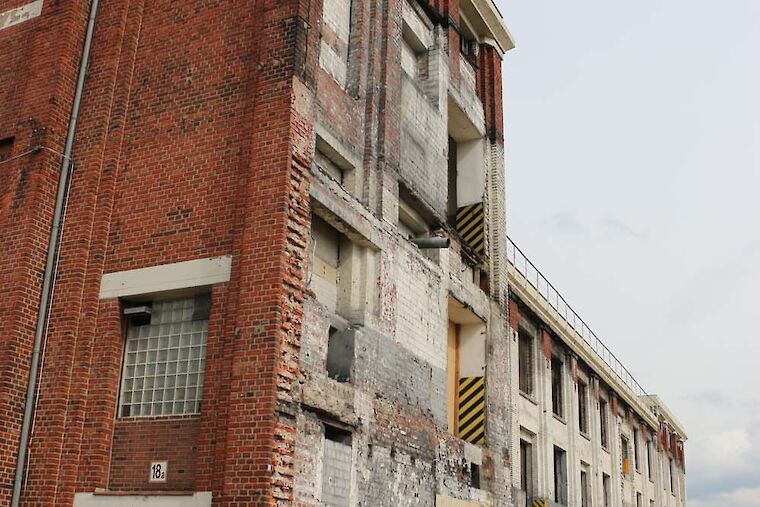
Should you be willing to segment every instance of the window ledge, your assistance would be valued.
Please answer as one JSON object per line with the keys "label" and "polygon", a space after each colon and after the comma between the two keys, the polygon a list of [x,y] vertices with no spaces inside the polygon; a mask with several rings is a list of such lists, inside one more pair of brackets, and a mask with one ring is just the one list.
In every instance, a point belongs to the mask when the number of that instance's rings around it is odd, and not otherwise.
{"label": "window ledge", "polygon": [[132,491],[112,490],[96,489],[93,493],[94,496],[194,496],[196,492],[189,490],[144,490]]}
{"label": "window ledge", "polygon": [[579,429],[579,434],[587,440],[589,441],[591,440],[590,435],[588,432],[580,431]]}
{"label": "window ledge", "polygon": [[565,418],[555,413],[553,413],[553,417],[560,422],[565,425],[567,425],[567,422]]}
{"label": "window ledge", "polygon": [[116,418],[117,421],[125,423],[135,423],[158,422],[176,422],[188,420],[200,419],[201,413],[196,413],[194,414],[180,414],[159,416],[157,415],[148,415],[142,416],[138,415],[134,416],[120,416]]}
{"label": "window ledge", "polygon": [[520,391],[520,395],[524,398],[526,399],[533,404],[537,406],[538,406],[538,402],[536,400],[533,396],[529,394],[524,392],[525,391]]}

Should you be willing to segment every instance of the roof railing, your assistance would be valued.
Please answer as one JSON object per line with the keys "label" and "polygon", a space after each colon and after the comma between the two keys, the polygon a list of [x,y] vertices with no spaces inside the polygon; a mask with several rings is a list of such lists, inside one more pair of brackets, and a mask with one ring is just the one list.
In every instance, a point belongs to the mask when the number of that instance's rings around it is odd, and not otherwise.
{"label": "roof railing", "polygon": [[507,260],[515,269],[565,321],[582,339],[582,343],[598,356],[627,387],[637,396],[648,394],[635,379],[623,364],[597,336],[572,308],[557,290],[543,275],[511,239],[507,237]]}

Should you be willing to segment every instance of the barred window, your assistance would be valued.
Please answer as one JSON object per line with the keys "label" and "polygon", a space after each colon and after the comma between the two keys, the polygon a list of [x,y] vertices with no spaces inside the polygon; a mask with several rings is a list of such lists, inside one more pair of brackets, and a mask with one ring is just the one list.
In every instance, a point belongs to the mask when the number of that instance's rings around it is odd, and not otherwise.
{"label": "barred window", "polygon": [[141,322],[131,318],[127,330],[119,414],[123,417],[199,414],[202,395],[205,357],[208,328],[209,297],[205,295],[193,298],[153,302],[149,322]]}

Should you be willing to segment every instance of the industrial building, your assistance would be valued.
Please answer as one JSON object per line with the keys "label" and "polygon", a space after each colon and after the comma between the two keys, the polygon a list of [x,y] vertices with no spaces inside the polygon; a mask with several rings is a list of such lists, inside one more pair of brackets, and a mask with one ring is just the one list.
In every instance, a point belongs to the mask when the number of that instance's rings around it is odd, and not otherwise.
{"label": "industrial building", "polygon": [[687,499],[684,448],[686,435],[682,426],[657,396],[647,394],[626,368],[515,244],[509,240],[508,249],[509,271],[510,382],[513,411],[512,454],[515,458],[512,474],[516,506],[685,507]]}
{"label": "industrial building", "polygon": [[[583,344],[520,270],[506,234],[502,58],[515,45],[493,0],[271,0],[229,2],[117,0],[108,1],[6,0],[0,4],[0,69],[0,140],[0,399],[0,506],[425,506],[456,507],[532,505],[601,506],[603,490],[609,506],[637,505],[635,492],[658,507],[684,506],[683,430],[658,398],[641,396]],[[584,419],[574,411],[579,385],[588,401]],[[597,413],[606,418],[601,439]]]}

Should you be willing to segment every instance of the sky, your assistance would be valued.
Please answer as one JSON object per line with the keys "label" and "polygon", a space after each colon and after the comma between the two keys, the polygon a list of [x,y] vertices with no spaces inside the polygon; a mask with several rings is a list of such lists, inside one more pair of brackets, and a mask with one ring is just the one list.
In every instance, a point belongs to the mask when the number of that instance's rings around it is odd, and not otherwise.
{"label": "sky", "polygon": [[518,46],[504,57],[504,95],[509,235],[621,360],[648,392],[658,394],[682,423],[689,437],[686,448],[689,507],[760,507],[760,190],[760,0],[647,0],[640,2],[600,0],[495,0]]}

